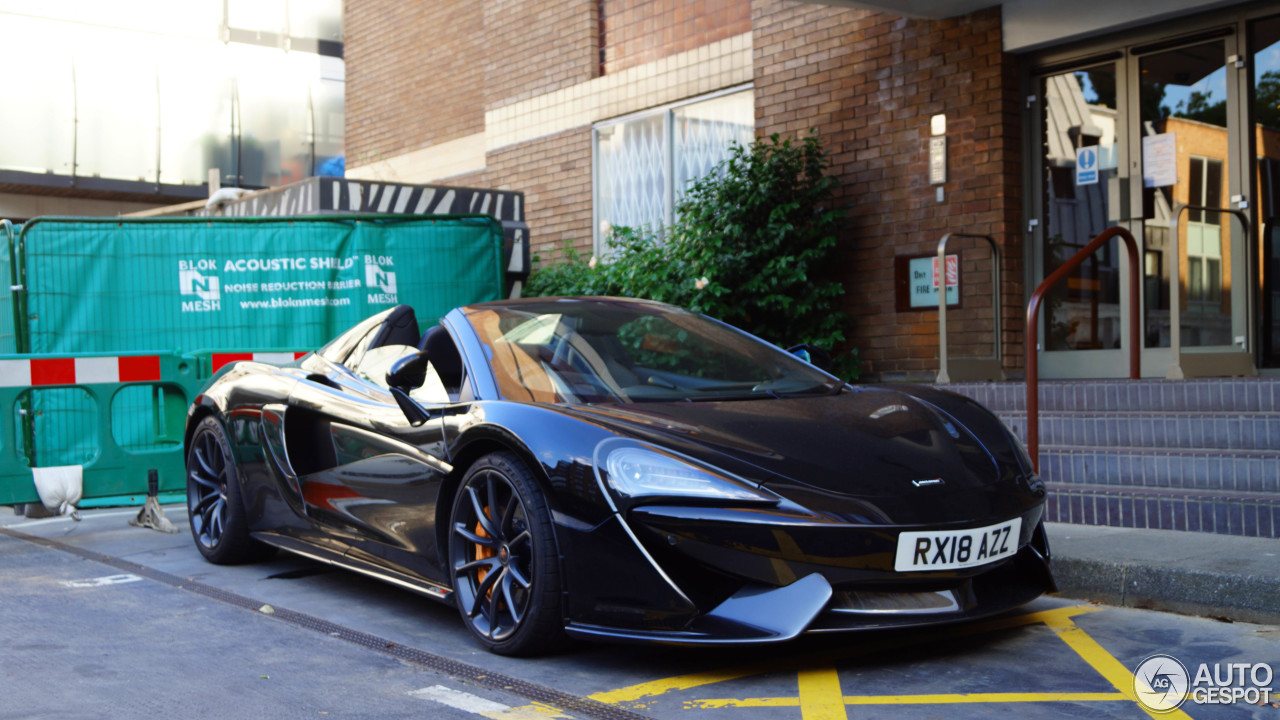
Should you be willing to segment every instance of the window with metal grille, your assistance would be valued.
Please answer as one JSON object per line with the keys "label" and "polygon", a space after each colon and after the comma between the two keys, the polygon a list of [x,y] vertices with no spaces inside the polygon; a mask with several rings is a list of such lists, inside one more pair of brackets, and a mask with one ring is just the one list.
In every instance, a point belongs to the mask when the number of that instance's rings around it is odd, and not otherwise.
{"label": "window with metal grille", "polygon": [[594,129],[594,242],[597,255],[607,254],[609,233],[617,226],[657,229],[674,221],[674,208],[685,188],[693,181],[707,174],[728,157],[728,150],[733,141],[747,146],[754,138],[754,96],[748,87],[702,97],[599,124]]}

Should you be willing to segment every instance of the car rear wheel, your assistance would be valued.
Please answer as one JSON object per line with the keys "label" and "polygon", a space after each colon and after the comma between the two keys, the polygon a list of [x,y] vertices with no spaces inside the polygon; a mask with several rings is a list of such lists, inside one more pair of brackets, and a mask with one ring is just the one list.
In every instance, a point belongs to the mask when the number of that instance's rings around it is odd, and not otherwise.
{"label": "car rear wheel", "polygon": [[516,457],[507,453],[494,453],[481,458],[468,470],[455,498],[451,515],[450,552],[452,577],[457,606],[470,631],[492,652],[507,655],[530,655],[548,652],[560,646],[565,639],[560,608],[560,579],[550,513],[531,471]]}
{"label": "car rear wheel", "polygon": [[239,478],[228,439],[221,423],[211,415],[201,421],[193,434],[187,457],[187,491],[189,523],[197,548],[208,561],[217,564],[236,564],[261,559],[272,552],[271,548],[252,539],[249,535],[240,492]]}

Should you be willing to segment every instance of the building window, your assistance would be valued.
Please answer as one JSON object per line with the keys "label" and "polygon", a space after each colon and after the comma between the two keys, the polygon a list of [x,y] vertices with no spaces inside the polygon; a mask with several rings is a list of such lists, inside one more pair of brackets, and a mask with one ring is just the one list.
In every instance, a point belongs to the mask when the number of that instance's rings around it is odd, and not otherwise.
{"label": "building window", "polygon": [[695,99],[600,124],[594,128],[594,246],[597,254],[603,254],[610,230],[619,226],[656,228],[673,223],[674,205],[689,183],[705,175],[728,157],[728,150],[733,141],[747,146],[754,138],[754,96],[750,88]]}
{"label": "building window", "polygon": [[[1221,301],[1222,285],[1222,237],[1220,213],[1192,208],[1188,210],[1187,245],[1190,299],[1194,302],[1217,303]],[[1221,207],[1223,168],[1222,160],[1194,156],[1190,156],[1189,205],[1207,207]]]}

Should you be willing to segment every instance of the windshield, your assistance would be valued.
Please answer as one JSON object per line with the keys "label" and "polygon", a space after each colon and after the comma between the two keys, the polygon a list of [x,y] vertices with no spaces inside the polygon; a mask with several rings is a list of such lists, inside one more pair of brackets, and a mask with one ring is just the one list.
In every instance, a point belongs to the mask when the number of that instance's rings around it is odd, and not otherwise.
{"label": "windshield", "polygon": [[775,346],[715,321],[668,306],[606,299],[556,300],[470,308],[466,316],[487,349],[500,392],[508,399],[564,403],[727,400],[830,393],[843,383]]}

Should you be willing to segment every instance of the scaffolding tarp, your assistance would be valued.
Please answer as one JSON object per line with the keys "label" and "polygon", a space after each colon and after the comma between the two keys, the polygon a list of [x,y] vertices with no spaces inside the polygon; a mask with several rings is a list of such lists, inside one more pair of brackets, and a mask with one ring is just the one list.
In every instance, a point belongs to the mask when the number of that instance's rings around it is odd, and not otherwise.
{"label": "scaffolding tarp", "polygon": [[366,316],[400,303],[411,305],[422,320],[437,318],[458,305],[500,298],[503,290],[502,225],[489,216],[383,216],[290,218],[69,219],[37,218],[22,226],[17,261],[26,275],[16,341],[18,352],[70,354],[158,349],[186,352],[212,349],[315,348]]}

